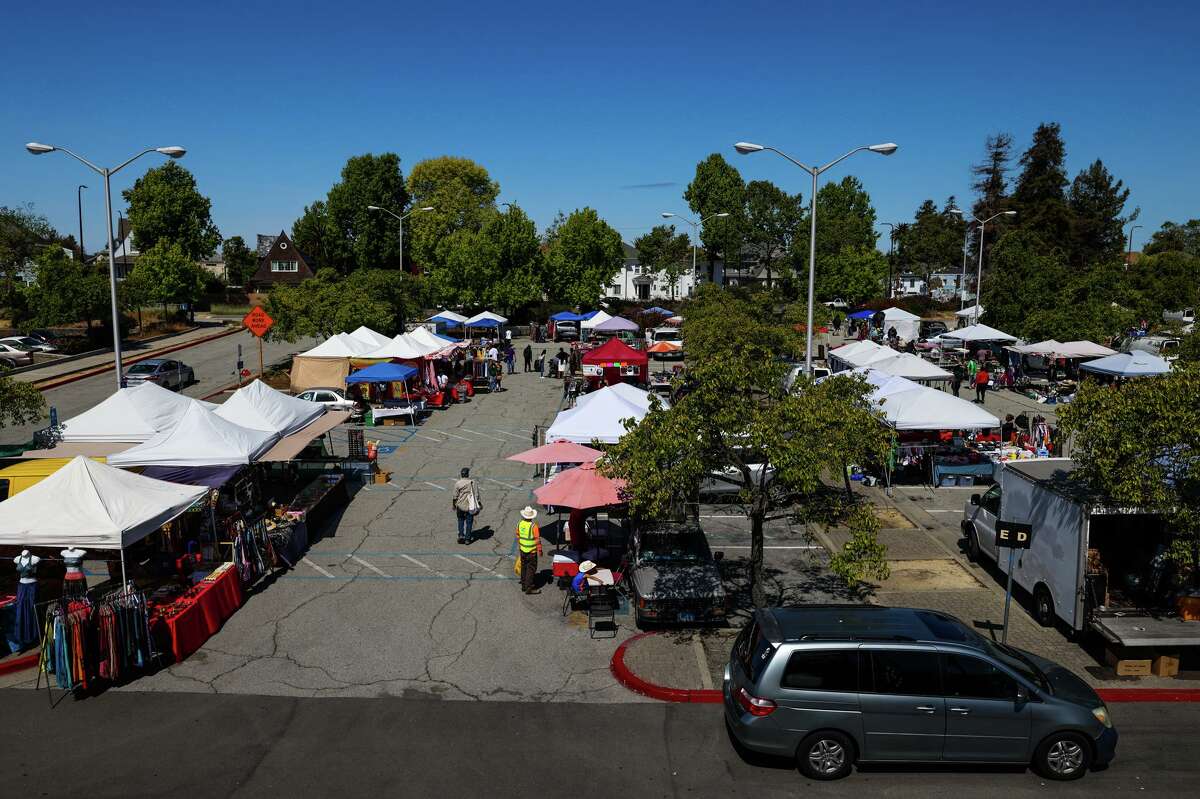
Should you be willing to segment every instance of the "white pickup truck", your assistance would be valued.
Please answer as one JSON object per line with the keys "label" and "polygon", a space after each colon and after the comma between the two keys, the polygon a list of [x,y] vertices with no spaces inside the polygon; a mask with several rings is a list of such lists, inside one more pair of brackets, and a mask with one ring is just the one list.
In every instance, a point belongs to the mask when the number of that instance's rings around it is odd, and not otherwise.
{"label": "white pickup truck", "polygon": [[1007,574],[1009,550],[996,547],[995,531],[998,520],[1032,525],[1030,547],[1016,550],[1012,581],[1032,597],[1032,616],[1043,626],[1053,626],[1058,619],[1075,632],[1095,631],[1113,645],[1174,648],[1200,646],[1200,622],[1183,622],[1174,616],[1169,567],[1164,555],[1169,537],[1163,517],[1134,509],[1105,507],[1071,473],[1076,467],[1074,460],[1059,458],[1006,462],[999,471],[996,484],[982,494],[973,494],[965,505],[961,525],[969,558],[974,561],[986,558],[995,562],[1001,572]]}

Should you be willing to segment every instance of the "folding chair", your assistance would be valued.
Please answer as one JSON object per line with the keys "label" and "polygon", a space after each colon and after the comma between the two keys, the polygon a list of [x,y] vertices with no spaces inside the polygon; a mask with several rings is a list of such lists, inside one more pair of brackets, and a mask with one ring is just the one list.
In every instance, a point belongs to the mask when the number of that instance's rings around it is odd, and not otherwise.
{"label": "folding chair", "polygon": [[597,631],[603,629],[611,631],[611,635],[605,637],[616,637],[617,630],[615,620],[617,601],[615,592],[611,586],[589,586],[587,592],[587,604],[589,636],[594,639]]}

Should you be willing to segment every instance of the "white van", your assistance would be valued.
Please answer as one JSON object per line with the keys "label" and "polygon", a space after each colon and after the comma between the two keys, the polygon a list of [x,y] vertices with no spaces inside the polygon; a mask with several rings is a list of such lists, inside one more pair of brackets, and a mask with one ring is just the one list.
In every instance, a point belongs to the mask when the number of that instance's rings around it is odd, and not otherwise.
{"label": "white van", "polygon": [[657,353],[655,357],[664,359],[683,358],[683,342],[680,328],[667,326],[648,329],[646,333],[646,339],[648,347],[660,342],[667,342],[677,344],[681,347],[676,353]]}

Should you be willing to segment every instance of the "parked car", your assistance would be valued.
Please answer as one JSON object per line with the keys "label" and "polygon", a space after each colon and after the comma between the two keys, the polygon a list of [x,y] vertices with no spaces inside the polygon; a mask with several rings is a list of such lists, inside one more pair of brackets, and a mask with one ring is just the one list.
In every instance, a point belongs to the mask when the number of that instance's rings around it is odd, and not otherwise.
{"label": "parked car", "polygon": [[684,359],[683,341],[680,328],[671,326],[664,326],[647,330],[645,336],[647,347],[660,342],[666,342],[679,345],[680,349],[674,352],[662,353],[656,353],[654,357],[661,360]]}
{"label": "parked car", "polygon": [[[715,469],[709,472],[700,482],[699,493],[702,497],[726,497],[737,494],[741,489],[744,478],[742,472],[737,467],[730,466],[720,469]],[[752,463],[749,467],[752,480],[756,483],[762,481],[764,485],[769,486],[773,481],[776,471],[774,467],[768,464]],[[764,468],[766,473],[764,478],[763,472]]]}
{"label": "parked car", "polygon": [[306,390],[295,396],[300,399],[325,405],[332,410],[338,410],[355,411],[358,407],[355,400],[348,398],[342,389],[323,387],[319,387]]}
{"label": "parked car", "polygon": [[712,553],[702,529],[691,525],[666,524],[640,529],[632,535],[625,573],[631,590],[636,622],[640,625],[650,622],[677,622],[686,624],[724,620],[726,613],[726,596],[717,563],[724,553]]}
{"label": "parked car", "polygon": [[829,780],[847,776],[855,763],[1031,764],[1037,772],[1052,780],[1074,780],[1114,759],[1118,736],[1103,700],[1082,679],[1052,661],[984,638],[955,617],[928,610],[862,605],[811,605],[796,607],[759,609],[735,641],[723,681],[725,717],[732,736],[748,750],[794,758],[800,770],[812,779]]}
{"label": "parked car", "polygon": [[132,387],[145,382],[153,382],[164,388],[179,390],[195,382],[195,376],[192,368],[181,362],[170,359],[146,359],[131,366],[125,371],[124,382],[127,387]]}
{"label": "parked car", "polygon": [[570,320],[564,320],[555,322],[555,328],[554,341],[559,342],[578,341],[580,338],[580,329],[579,322]]}
{"label": "parked car", "polygon": [[50,353],[57,352],[57,347],[32,336],[13,336],[0,339],[0,342],[16,344],[24,346],[33,352],[43,352]]}
{"label": "parked car", "polygon": [[938,320],[921,320],[919,328],[919,338],[923,340],[934,338],[950,331],[945,322]]}
{"label": "parked car", "polygon": [[9,340],[0,340],[0,367],[11,368],[32,365],[34,361],[32,351],[29,347]]}

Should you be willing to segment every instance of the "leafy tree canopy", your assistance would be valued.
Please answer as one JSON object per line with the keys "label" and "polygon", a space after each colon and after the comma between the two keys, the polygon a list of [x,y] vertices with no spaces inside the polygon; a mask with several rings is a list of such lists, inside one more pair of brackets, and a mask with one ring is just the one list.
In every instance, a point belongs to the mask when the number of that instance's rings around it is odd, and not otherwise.
{"label": "leafy tree canopy", "polygon": [[605,288],[619,272],[625,260],[620,234],[610,226],[592,208],[582,208],[565,217],[560,214],[545,235],[545,287],[550,300],[583,307],[594,303]]}
{"label": "leafy tree canopy", "polygon": [[345,274],[360,268],[400,268],[399,222],[385,212],[367,210],[372,205],[403,215],[409,200],[398,154],[388,152],[379,155],[367,154],[351,157],[342,169],[341,180],[330,188],[324,207],[326,237],[321,243],[330,259],[328,263],[318,261],[319,266],[330,266]]}
{"label": "leafy tree canopy", "polygon": [[[698,220],[705,220],[699,232],[708,262],[708,280],[712,280],[715,259],[719,257],[731,264],[737,262],[745,235],[745,222],[743,214],[746,186],[740,173],[717,152],[697,164],[694,178],[685,190],[683,197]],[[716,217],[717,213],[729,213],[729,217]]]}
{"label": "leafy tree canopy", "polygon": [[21,207],[0,206],[0,307],[7,307],[18,301],[17,289],[20,284],[17,275],[47,245],[53,242],[57,233],[45,218],[34,211],[32,205]]}
{"label": "leafy tree canopy", "polygon": [[232,236],[224,241],[222,247],[222,256],[224,260],[228,277],[228,284],[235,286],[244,286],[257,269],[258,263],[257,254],[249,249],[241,236]]}
{"label": "leafy tree canopy", "polygon": [[[887,268],[887,257],[873,247],[859,245],[845,247],[836,254],[819,256],[817,267],[815,291],[818,301],[842,299],[851,304],[859,304],[869,299],[880,295],[886,282]],[[797,279],[802,291],[802,297],[807,295],[807,269],[802,277]]]}
{"label": "leafy tree canopy", "polygon": [[768,181],[759,180],[747,183],[745,193],[745,211],[747,244],[754,250],[759,262],[766,269],[766,282],[768,287],[772,285],[773,270],[780,268],[787,269],[795,241],[804,231],[807,217],[801,194],[790,194]]}
{"label": "leafy tree canopy", "polygon": [[1071,263],[1076,268],[1088,267],[1098,263],[1119,261],[1125,249],[1125,226],[1137,216],[1136,212],[1128,216],[1122,214],[1131,191],[1112,176],[1101,161],[1098,159],[1075,177],[1071,187],[1068,202],[1071,213]]}
{"label": "leafy tree canopy", "polygon": [[35,385],[8,377],[0,374],[0,428],[34,423],[41,419],[45,403],[42,393]]}
{"label": "leafy tree canopy", "polygon": [[356,270],[345,276],[330,268],[321,268],[314,277],[293,286],[284,285],[276,286],[269,295],[265,308],[275,323],[268,335],[273,340],[295,341],[302,337],[315,336],[326,337],[364,325],[383,332],[402,330],[406,320],[417,311],[423,298],[423,290],[419,280],[399,270],[367,269]]}
{"label": "leafy tree canopy", "polygon": [[638,252],[641,266],[671,286],[672,297],[677,296],[678,282],[679,278],[690,271],[692,247],[689,238],[686,234],[677,234],[674,225],[657,225],[633,243]]}
{"label": "leafy tree canopy", "polygon": [[407,186],[414,208],[433,207],[434,211],[414,213],[406,222],[406,235],[411,260],[429,268],[434,265],[441,240],[460,230],[480,231],[495,211],[495,202],[500,189],[484,167],[467,158],[444,156],[423,161],[414,166],[409,176]]}
{"label": "leafy tree canopy", "polygon": [[36,282],[26,290],[28,314],[19,319],[19,326],[25,329],[69,325],[84,321],[90,326],[93,319],[104,318],[109,309],[109,284],[106,276],[66,255],[59,245],[51,245],[42,249],[35,258]]}
{"label": "leafy tree canopy", "polygon": [[901,225],[896,232],[896,257],[898,269],[915,273],[928,280],[931,273],[951,269],[958,272],[962,263],[965,224],[961,216],[951,213],[951,209],[956,208],[955,200],[951,196],[941,210],[928,198],[918,209],[911,224]]}
{"label": "leafy tree canopy", "polygon": [[1143,252],[1148,255],[1158,254],[1168,252],[1182,252],[1200,258],[1200,219],[1192,219],[1182,224],[1177,224],[1173,222],[1165,222],[1160,229],[1153,234],[1149,243],[1144,247]]}
{"label": "leafy tree canopy", "polygon": [[181,245],[164,241],[159,242],[138,257],[133,272],[135,279],[145,292],[145,299],[150,302],[160,303],[165,306],[172,303],[193,303],[205,292],[205,273],[185,252]]}
{"label": "leafy tree canopy", "polygon": [[185,256],[193,261],[212,255],[221,243],[221,236],[211,217],[211,201],[199,192],[194,176],[186,169],[172,160],[160,166],[150,169],[136,181],[132,187],[122,193],[129,206],[128,216],[132,228],[135,246],[142,253],[153,249],[161,240],[177,244]]}
{"label": "leafy tree canopy", "polygon": [[1071,225],[1071,214],[1065,191],[1068,183],[1065,170],[1065,145],[1061,136],[1061,126],[1057,123],[1042,123],[1035,132],[1032,143],[1019,160],[1022,169],[1011,198],[1018,213],[1017,221],[1023,230],[1030,231],[1052,246],[1065,249],[1068,243]]}

